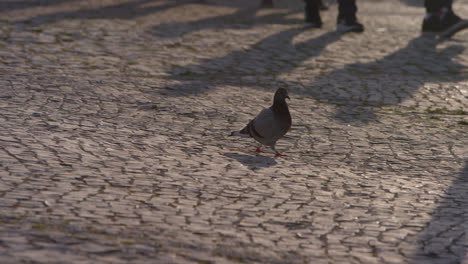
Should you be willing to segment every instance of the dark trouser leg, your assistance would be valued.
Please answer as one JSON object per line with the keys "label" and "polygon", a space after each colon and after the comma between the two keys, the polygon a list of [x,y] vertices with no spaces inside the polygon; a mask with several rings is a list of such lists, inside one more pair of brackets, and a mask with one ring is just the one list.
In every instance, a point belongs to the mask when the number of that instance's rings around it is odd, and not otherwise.
{"label": "dark trouser leg", "polygon": [[451,10],[453,0],[425,0],[424,5],[426,9],[426,13],[438,13],[442,7],[445,7]]}
{"label": "dark trouser leg", "polygon": [[264,7],[273,7],[273,0],[262,0],[261,6]]}
{"label": "dark trouser leg", "polygon": [[338,0],[339,7],[339,11],[337,19],[337,31],[344,33],[349,32],[364,32],[364,26],[358,22],[356,16],[357,8],[355,0]]}
{"label": "dark trouser leg", "polygon": [[320,16],[319,10],[321,2],[321,0],[304,0],[305,2],[305,21],[307,22],[316,24],[320,26],[322,23]]}
{"label": "dark trouser leg", "polygon": [[355,21],[356,21],[356,17],[357,7],[355,1],[356,0],[338,0],[339,7],[338,20]]}

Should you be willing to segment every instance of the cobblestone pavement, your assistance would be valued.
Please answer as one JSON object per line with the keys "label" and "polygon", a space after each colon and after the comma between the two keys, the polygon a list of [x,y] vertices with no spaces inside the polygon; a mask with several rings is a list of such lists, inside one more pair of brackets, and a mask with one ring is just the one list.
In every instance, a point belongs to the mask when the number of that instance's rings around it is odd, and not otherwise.
{"label": "cobblestone pavement", "polygon": [[[419,1],[359,0],[359,17],[367,29],[363,34],[335,34],[336,4],[323,14],[324,29],[304,29],[301,0],[275,0],[275,8],[258,10],[259,1],[237,0],[175,1],[165,0],[87,0],[8,0],[0,2],[0,263],[468,263],[468,50],[468,30],[447,41],[419,33],[424,10]],[[273,152],[255,155],[252,140],[227,137],[231,131],[240,129],[254,114],[271,103],[276,88],[285,87],[290,91],[293,128],[277,147],[289,156],[275,159]],[[468,18],[467,0],[455,2],[456,13]]]}

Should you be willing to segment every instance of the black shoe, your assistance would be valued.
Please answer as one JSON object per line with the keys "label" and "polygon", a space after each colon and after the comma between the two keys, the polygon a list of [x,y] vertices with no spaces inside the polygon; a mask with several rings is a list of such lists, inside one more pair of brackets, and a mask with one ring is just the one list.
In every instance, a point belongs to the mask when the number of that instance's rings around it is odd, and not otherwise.
{"label": "black shoe", "polygon": [[304,26],[307,28],[320,28],[322,27],[322,23],[312,22],[305,22]]}
{"label": "black shoe", "polygon": [[453,27],[456,27],[458,23],[462,22],[462,19],[458,16],[451,10],[443,7],[439,13],[427,13],[423,21],[422,30],[424,32],[437,32],[444,31],[448,30]]}
{"label": "black shoe", "polygon": [[425,32],[437,32],[441,30],[440,16],[436,13],[427,13],[423,21],[422,27],[422,31]]}
{"label": "black shoe", "polygon": [[307,27],[321,28],[322,26],[322,21],[320,15],[318,6],[307,3],[306,2],[305,13],[305,23]]}
{"label": "black shoe", "polygon": [[453,12],[453,11],[446,8],[443,8],[440,13],[440,16],[441,30],[446,30],[454,26],[461,21],[463,20]]}
{"label": "black shoe", "polygon": [[337,24],[336,30],[339,32],[343,33],[352,32],[363,32],[364,30],[364,26],[356,20],[352,20],[340,19]]}

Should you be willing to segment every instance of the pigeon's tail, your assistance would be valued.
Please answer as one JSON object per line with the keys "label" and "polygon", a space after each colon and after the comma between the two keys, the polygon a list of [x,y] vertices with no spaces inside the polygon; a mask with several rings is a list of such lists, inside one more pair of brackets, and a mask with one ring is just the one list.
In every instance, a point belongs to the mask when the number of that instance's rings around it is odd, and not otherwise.
{"label": "pigeon's tail", "polygon": [[230,136],[235,136],[246,137],[250,137],[250,134],[249,136],[248,131],[246,134],[244,130],[240,130],[242,131],[235,131],[231,132]]}

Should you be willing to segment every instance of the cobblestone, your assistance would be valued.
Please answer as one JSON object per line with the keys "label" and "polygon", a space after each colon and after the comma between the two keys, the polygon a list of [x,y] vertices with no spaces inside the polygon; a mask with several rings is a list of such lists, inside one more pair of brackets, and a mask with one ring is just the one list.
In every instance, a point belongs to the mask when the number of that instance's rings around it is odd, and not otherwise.
{"label": "cobblestone", "polygon": [[[419,33],[424,10],[419,1],[358,1],[359,17],[367,29],[364,33],[341,35],[335,32],[336,4],[323,14],[324,29],[303,28],[303,1],[276,0],[275,8],[257,9],[260,1],[190,0],[26,1],[4,0],[0,5],[0,263],[391,263],[468,263],[468,180],[468,93],[466,32],[461,32],[452,39],[442,40]],[[273,93],[279,86],[289,89],[293,126],[288,136],[277,144],[288,156],[276,159],[273,152],[255,156],[252,140],[227,138],[231,131],[239,129],[263,107],[270,105]],[[461,0],[455,2],[456,13],[468,18],[468,9]]]}

